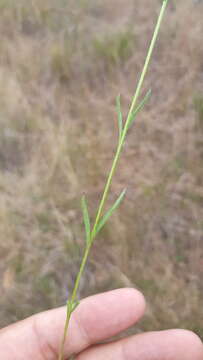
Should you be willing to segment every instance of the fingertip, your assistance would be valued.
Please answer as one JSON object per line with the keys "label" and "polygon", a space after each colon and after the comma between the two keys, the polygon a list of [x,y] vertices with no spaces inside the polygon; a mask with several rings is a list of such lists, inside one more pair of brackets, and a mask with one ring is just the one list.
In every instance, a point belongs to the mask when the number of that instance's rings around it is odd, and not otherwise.
{"label": "fingertip", "polygon": [[202,360],[203,358],[203,344],[200,338],[197,334],[192,331],[183,329],[173,329],[175,330],[170,330],[177,342],[179,342],[184,348],[186,352],[186,353],[190,354],[191,352],[191,358],[193,358],[196,360]]}
{"label": "fingertip", "polygon": [[91,332],[94,334],[98,333],[100,338],[110,337],[124,330],[133,325],[142,317],[145,310],[145,301],[144,297],[142,293],[136,289],[132,288],[121,288],[114,290],[110,291],[100,294],[89,297],[83,300],[80,305],[75,312],[75,316],[80,318],[80,322],[84,327],[88,327],[95,330]]}
{"label": "fingertip", "polygon": [[133,300],[134,298],[134,305],[139,306],[139,308],[141,315],[143,315],[145,311],[146,307],[146,301],[144,296],[142,292],[135,288],[128,288],[126,289],[129,293],[129,298],[130,296]]}
{"label": "fingertip", "polygon": [[121,288],[123,289],[118,289],[122,294],[123,298],[125,298],[126,304],[131,315],[132,321],[133,322],[135,322],[139,320],[143,315],[145,311],[146,307],[146,301],[144,295],[138,289],[134,288]]}

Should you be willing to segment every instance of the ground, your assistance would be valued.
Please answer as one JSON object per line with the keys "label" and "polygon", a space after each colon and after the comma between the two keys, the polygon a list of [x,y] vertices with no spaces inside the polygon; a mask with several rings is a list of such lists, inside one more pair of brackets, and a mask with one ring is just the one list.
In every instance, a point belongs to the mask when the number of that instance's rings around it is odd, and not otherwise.
{"label": "ground", "polygon": [[[33,0],[0,0],[0,197],[0,291],[0,327],[37,312],[64,304],[71,290],[84,248],[84,232],[80,207],[81,194],[86,194],[93,219],[115,149],[118,135],[115,102],[116,97],[120,92],[123,112],[126,114],[141,70],[161,2],[156,0],[75,0]],[[152,96],[129,133],[124,152],[114,179],[109,200],[109,206],[122,189],[127,187],[127,195],[118,212],[114,215],[95,243],[80,289],[80,297],[114,288],[129,286],[137,287],[145,294],[149,311],[135,331],[180,327],[195,330],[203,339],[203,244],[203,49],[202,42],[203,24],[202,20],[203,3],[190,0],[170,1],[150,68],[143,89],[143,95],[151,87]]]}

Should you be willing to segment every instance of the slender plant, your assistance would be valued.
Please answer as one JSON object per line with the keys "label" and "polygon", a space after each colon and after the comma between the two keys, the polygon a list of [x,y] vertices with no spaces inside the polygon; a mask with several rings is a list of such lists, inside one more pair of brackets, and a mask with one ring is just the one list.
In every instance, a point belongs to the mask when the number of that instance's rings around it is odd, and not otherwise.
{"label": "slender plant", "polygon": [[104,206],[108,197],[113,176],[115,172],[128,131],[141,109],[142,109],[148,100],[151,94],[151,90],[148,91],[142,100],[138,102],[143,83],[147,72],[154,47],[159,33],[161,24],[167,4],[169,0],[163,0],[161,8],[151,42],[147,54],[141,75],[138,82],[137,87],[130,106],[126,121],[123,122],[120,100],[120,95],[116,98],[116,103],[118,118],[118,125],[119,133],[117,149],[112,164],[112,166],[107,178],[102,197],[97,210],[95,220],[91,227],[87,203],[85,196],[82,197],[81,204],[83,215],[86,237],[86,243],[84,253],[71,296],[70,297],[67,302],[67,310],[63,336],[58,357],[58,360],[64,360],[64,348],[71,316],[73,312],[79,304],[77,298],[77,294],[81,278],[92,246],[96,237],[107,221],[123,200],[126,190],[124,189],[111,208],[103,215]]}

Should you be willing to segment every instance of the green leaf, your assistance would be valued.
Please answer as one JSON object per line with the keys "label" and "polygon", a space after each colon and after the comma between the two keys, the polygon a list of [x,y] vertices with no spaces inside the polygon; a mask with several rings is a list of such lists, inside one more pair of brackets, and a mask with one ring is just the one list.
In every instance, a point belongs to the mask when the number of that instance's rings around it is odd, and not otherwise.
{"label": "green leaf", "polygon": [[67,303],[67,312],[70,314],[73,312],[80,303],[78,300],[77,300],[73,302],[71,301],[73,300],[68,300]]}
{"label": "green leaf", "polygon": [[72,312],[75,310],[80,303],[81,302],[77,300],[73,302],[72,305]]}
{"label": "green leaf", "polygon": [[151,95],[151,89],[150,89],[145,96],[141,102],[133,111],[129,120],[128,126],[128,130],[129,129],[135,119],[137,115],[142,109],[149,99],[149,98]]}
{"label": "green leaf", "polygon": [[86,200],[84,195],[81,200],[81,205],[83,213],[83,218],[85,227],[86,235],[86,240],[87,244],[89,244],[91,231],[90,226],[90,222],[88,210]]}
{"label": "green leaf", "polygon": [[124,189],[118,198],[113,205],[102,218],[98,224],[98,226],[97,226],[95,235],[100,231],[110,217],[120,204],[123,199],[124,196],[126,192],[126,189]]}
{"label": "green leaf", "polygon": [[120,95],[118,95],[116,99],[117,110],[118,118],[119,136],[119,140],[121,139],[123,127],[123,119],[121,110]]}

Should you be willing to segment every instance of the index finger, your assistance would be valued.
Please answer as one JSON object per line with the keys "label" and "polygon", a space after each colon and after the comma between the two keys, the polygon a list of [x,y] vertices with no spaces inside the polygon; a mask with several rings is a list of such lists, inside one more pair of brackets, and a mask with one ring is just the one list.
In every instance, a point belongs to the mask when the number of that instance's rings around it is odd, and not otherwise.
{"label": "index finger", "polygon": [[[70,323],[69,334],[65,346],[65,356],[67,357],[74,353],[78,353],[85,349],[91,345],[104,340],[119,333],[135,323],[143,314],[145,306],[145,302],[142,294],[138,290],[128,288],[126,289],[120,289],[89,297],[82,301],[73,314]],[[10,360],[15,358],[15,360],[29,359],[42,360],[56,360],[59,349],[64,327],[66,312],[65,307],[45,312],[18,323],[5,329],[0,332],[0,352],[4,360]]]}

